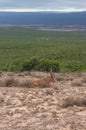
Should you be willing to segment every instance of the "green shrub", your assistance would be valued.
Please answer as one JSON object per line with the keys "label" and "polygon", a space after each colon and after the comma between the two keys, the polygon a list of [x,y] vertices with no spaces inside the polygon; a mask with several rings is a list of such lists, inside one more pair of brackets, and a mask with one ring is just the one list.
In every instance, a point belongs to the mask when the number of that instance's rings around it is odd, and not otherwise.
{"label": "green shrub", "polygon": [[32,69],[32,67],[30,63],[30,60],[26,60],[24,64],[22,66],[22,71],[27,71]]}
{"label": "green shrub", "polygon": [[50,59],[46,59],[42,58],[44,59],[40,59],[39,64],[39,70],[42,71],[48,71],[48,72],[52,69],[53,72],[59,72],[60,71],[59,64],[56,60]]}
{"label": "green shrub", "polygon": [[70,64],[66,65],[67,70],[71,71],[72,72],[80,71],[82,67],[81,68],[80,64],[75,64],[77,63],[73,64]]}
{"label": "green shrub", "polygon": [[31,59],[26,60],[24,64],[22,65],[22,69],[23,71],[27,71],[31,70],[37,65],[38,61],[39,60],[35,58],[31,58]]}
{"label": "green shrub", "polygon": [[39,58],[35,57],[37,58],[32,58],[25,61],[26,62],[22,65],[22,69],[23,71],[34,70],[43,71],[47,71],[48,72],[52,69],[53,72],[59,72],[60,70],[59,64],[56,60],[44,58]]}

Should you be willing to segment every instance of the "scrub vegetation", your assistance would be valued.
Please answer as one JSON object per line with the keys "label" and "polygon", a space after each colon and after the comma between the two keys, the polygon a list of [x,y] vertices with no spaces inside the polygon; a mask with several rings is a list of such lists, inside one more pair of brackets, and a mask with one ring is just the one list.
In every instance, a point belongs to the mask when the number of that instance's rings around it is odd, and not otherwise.
{"label": "scrub vegetation", "polygon": [[[25,68],[23,68],[27,61],[30,61],[31,58],[36,57],[40,60],[45,62],[46,61],[49,65],[48,61],[51,61],[59,64],[59,70],[62,72],[86,71],[86,32],[71,32],[45,31],[38,30],[25,28],[15,27],[2,27],[4,28],[0,28],[0,71],[20,71],[24,69]],[[50,70],[52,68],[51,66]]]}

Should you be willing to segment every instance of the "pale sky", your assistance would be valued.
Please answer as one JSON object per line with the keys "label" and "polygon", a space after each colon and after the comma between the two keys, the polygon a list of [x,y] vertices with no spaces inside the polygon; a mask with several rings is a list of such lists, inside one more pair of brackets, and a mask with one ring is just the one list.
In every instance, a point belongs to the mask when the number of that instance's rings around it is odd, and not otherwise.
{"label": "pale sky", "polygon": [[19,11],[17,12],[25,11],[23,12],[28,11],[32,12],[35,11],[63,11],[67,12],[72,11],[86,11],[86,0],[0,0],[0,11]]}

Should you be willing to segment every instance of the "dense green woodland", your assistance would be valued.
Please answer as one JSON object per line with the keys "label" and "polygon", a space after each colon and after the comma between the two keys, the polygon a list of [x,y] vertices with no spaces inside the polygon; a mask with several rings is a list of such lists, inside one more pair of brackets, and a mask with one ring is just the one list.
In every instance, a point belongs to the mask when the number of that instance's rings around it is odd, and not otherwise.
{"label": "dense green woodland", "polygon": [[5,28],[0,28],[0,71],[20,71],[22,68],[22,66],[26,60],[31,58],[32,57],[39,57],[46,58],[58,61],[60,66],[60,70],[61,72],[72,71],[86,71],[86,32],[66,32],[44,31],[31,29],[25,28],[17,28],[9,27],[11,28],[3,27]]}

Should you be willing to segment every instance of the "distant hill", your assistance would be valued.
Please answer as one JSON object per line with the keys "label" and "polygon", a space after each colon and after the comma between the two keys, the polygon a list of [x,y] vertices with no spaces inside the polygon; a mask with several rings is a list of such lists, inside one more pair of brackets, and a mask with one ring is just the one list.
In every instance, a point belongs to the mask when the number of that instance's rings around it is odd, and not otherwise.
{"label": "distant hill", "polygon": [[33,25],[37,24],[48,25],[86,25],[86,12],[81,12],[65,13],[61,13],[45,12],[0,12],[0,26],[1,24],[5,25],[9,24],[12,25]]}

